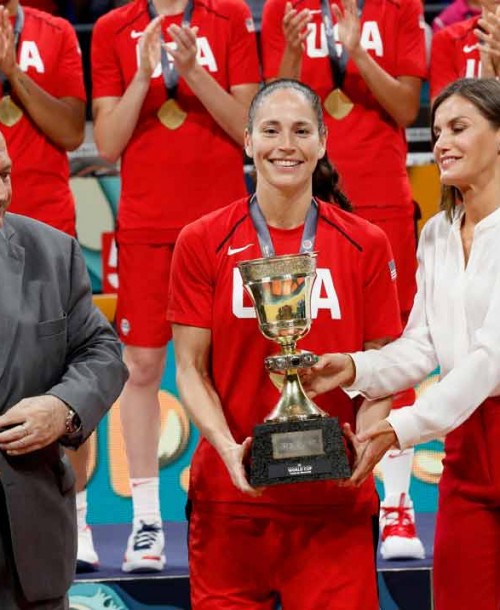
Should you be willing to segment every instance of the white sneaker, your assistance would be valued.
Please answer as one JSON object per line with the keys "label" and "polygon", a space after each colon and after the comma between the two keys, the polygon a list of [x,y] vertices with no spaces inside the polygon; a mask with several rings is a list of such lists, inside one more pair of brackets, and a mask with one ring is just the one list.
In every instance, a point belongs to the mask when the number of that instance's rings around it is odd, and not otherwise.
{"label": "white sneaker", "polygon": [[380,549],[382,558],[387,560],[396,559],[425,559],[425,551],[422,543],[417,535],[415,523],[415,518],[412,501],[406,494],[402,493],[398,503],[390,498],[381,503],[381,508],[380,519],[381,547]]}
{"label": "white sneaker", "polygon": [[84,530],[78,530],[78,537],[77,562],[76,569],[77,573],[86,572],[91,572],[97,570],[99,566],[99,559],[94,547],[92,532],[91,528],[87,525]]}
{"label": "white sneaker", "polygon": [[122,567],[122,571],[127,572],[143,572],[160,571],[164,568],[166,560],[164,553],[164,535],[161,523],[153,523],[149,524],[141,521],[139,527],[134,527],[129,537]]}

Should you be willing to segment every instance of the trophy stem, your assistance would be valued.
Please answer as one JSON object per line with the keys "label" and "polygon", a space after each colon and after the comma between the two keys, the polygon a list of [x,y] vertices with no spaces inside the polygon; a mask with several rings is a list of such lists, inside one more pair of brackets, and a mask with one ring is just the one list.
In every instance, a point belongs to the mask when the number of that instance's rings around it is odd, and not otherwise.
{"label": "trophy stem", "polygon": [[281,343],[280,347],[281,349],[281,354],[286,355],[292,355],[296,353],[296,341],[295,341],[291,339],[290,342],[286,343]]}
{"label": "trophy stem", "polygon": [[285,379],[280,399],[273,410],[268,416],[265,421],[270,422],[298,421],[312,419],[322,417],[327,417],[327,414],[316,405],[307,396],[303,388],[297,373],[297,369],[288,369],[285,373]]}

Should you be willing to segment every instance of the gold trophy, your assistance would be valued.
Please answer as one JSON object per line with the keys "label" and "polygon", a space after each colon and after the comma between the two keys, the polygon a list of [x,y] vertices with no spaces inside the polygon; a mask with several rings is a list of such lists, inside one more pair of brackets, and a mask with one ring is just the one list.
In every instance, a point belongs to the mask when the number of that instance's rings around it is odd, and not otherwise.
{"label": "gold trophy", "polygon": [[251,298],[256,311],[260,330],[266,338],[276,341],[281,349],[280,354],[265,358],[265,367],[270,374],[281,374],[283,384],[280,399],[262,424],[255,427],[251,454],[250,481],[252,486],[264,486],[290,482],[348,478],[351,473],[338,419],[329,416],[309,399],[303,390],[297,369],[311,367],[319,358],[312,353],[296,350],[297,341],[309,332],[311,325],[311,291],[316,275],[316,256],[313,252],[293,255],[277,256],[241,262],[238,266],[245,287]]}

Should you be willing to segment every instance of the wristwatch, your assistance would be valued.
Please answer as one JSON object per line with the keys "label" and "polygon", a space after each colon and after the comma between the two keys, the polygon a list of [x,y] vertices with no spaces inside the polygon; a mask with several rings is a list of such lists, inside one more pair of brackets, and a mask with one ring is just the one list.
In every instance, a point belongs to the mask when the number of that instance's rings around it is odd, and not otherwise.
{"label": "wristwatch", "polygon": [[77,432],[81,427],[81,421],[79,416],[72,408],[68,406],[67,409],[67,413],[65,421],[65,435],[71,435]]}

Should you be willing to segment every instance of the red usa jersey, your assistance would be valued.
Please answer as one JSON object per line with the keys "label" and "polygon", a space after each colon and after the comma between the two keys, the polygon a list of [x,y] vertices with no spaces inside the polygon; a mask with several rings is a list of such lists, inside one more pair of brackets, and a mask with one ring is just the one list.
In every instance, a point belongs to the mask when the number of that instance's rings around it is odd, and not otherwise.
{"label": "red usa jersey", "polygon": [[[343,178],[343,188],[355,207],[384,207],[384,218],[413,214],[412,198],[406,170],[406,157],[407,149],[404,130],[396,125],[374,98],[353,61],[349,60],[346,67],[346,75],[343,89],[355,105],[350,114],[341,120],[334,119],[325,110],[325,119],[328,129],[328,153]],[[426,75],[424,32],[422,28],[422,8],[420,0],[366,0],[361,19],[361,44],[378,64],[392,76],[412,76],[424,79]],[[313,21],[309,26],[302,59],[301,80],[313,88],[324,101],[334,87],[329,59],[325,29],[322,19],[319,0],[294,0],[293,5],[297,11],[308,8],[312,13]],[[286,0],[265,0],[262,23],[262,43],[265,79],[275,78],[278,72],[285,46],[282,24]],[[337,51],[341,51],[341,45],[337,42]]]}
{"label": "red usa jersey", "polygon": [[[10,211],[35,218],[75,235],[75,205],[69,186],[69,165],[66,152],[57,146],[38,129],[25,111],[22,119],[10,128],[0,123],[0,130],[5,137],[9,153],[13,161],[12,177],[13,195]],[[25,20],[17,51],[17,60],[20,67],[34,82],[51,95],[58,98],[69,97],[85,100],[81,54],[73,27],[65,20],[28,7],[23,7]],[[20,105],[14,94],[13,99]]]}
{"label": "red usa jersey", "polygon": [[453,24],[434,34],[432,42],[430,73],[430,91],[431,99],[435,98],[444,87],[462,77],[477,78],[481,77],[481,69],[478,38],[473,31],[477,26],[479,16],[457,23]]}
{"label": "red usa jersey", "polygon": [[[120,232],[133,240],[159,232],[173,241],[182,227],[205,213],[221,207],[245,193],[241,145],[237,145],[214,120],[183,79],[179,79],[177,98],[180,105],[187,113],[187,121],[177,130],[168,130],[158,120],[157,111],[168,97],[159,63],[152,76],[149,91],[143,103],[137,125],[123,154],[121,167],[122,187],[118,219]],[[227,91],[238,85],[259,82],[259,71],[254,28],[250,12],[243,0],[195,0],[191,24],[197,27],[198,62]],[[100,18],[94,27],[92,48],[93,98],[122,96],[137,71],[139,58],[139,38],[150,21],[146,0],[136,0]],[[183,16],[179,14],[163,20],[163,32],[166,42],[172,42],[166,30],[172,23],[181,24]]]}
{"label": "red usa jersey", "polygon": [[[229,427],[237,443],[252,435],[255,424],[262,423],[280,397],[264,369],[264,358],[278,351],[277,345],[263,337],[259,331],[254,309],[244,289],[237,266],[237,262],[261,257],[257,236],[248,212],[248,201],[244,199],[202,218],[184,229],[179,237],[174,254],[168,317],[174,323],[212,329],[211,366],[213,384],[220,398]],[[313,323],[310,333],[300,341],[299,347],[319,354],[329,351],[349,351],[362,349],[365,341],[383,337],[397,336],[400,331],[399,313],[392,256],[386,236],[379,228],[330,204],[320,202],[315,249],[318,253],[316,281],[313,286],[311,299]],[[222,462],[211,445],[202,438],[192,461],[190,494],[198,500],[248,503],[256,511],[264,505],[369,505],[373,498],[373,480],[358,490],[340,488],[333,482],[320,482],[285,485],[267,489],[261,498],[254,500],[244,495],[233,486]],[[341,389],[318,397],[317,402],[326,411],[353,425],[355,416],[352,402]],[[303,226],[291,230],[269,229],[277,255],[299,252]]]}

